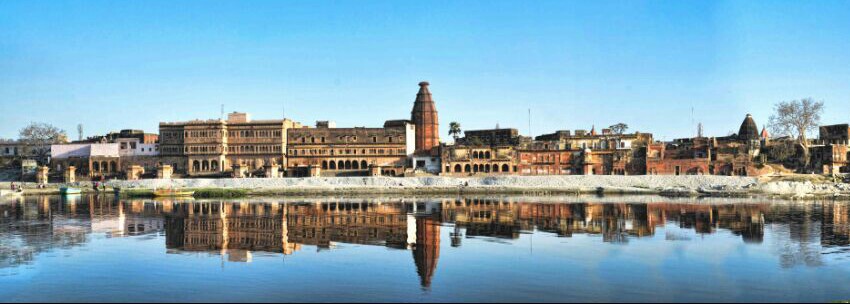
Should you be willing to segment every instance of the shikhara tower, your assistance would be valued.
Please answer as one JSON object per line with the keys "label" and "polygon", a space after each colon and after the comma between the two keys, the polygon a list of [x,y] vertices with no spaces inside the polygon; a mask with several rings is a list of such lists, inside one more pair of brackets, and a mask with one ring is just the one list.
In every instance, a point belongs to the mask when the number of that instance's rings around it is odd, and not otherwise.
{"label": "shikhara tower", "polygon": [[420,88],[415,101],[411,115],[411,120],[415,126],[415,146],[416,152],[428,152],[434,147],[438,146],[440,142],[439,137],[439,124],[437,111],[429,89],[429,83],[424,81],[419,83]]}

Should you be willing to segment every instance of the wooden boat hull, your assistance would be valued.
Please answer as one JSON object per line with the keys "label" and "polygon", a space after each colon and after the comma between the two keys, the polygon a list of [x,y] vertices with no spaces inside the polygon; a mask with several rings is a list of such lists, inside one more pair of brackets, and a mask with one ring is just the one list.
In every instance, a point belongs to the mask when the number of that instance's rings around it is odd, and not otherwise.
{"label": "wooden boat hull", "polygon": [[157,197],[191,197],[194,195],[194,191],[189,191],[169,190],[155,190],[154,192],[154,196]]}

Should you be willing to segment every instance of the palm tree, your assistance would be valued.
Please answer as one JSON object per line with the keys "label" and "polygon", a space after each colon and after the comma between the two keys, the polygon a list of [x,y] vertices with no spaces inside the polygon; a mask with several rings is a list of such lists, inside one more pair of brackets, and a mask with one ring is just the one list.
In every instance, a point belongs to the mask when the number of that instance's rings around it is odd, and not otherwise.
{"label": "palm tree", "polygon": [[455,141],[456,143],[462,131],[461,129],[461,125],[459,123],[455,122],[451,122],[449,126],[449,135],[453,137]]}

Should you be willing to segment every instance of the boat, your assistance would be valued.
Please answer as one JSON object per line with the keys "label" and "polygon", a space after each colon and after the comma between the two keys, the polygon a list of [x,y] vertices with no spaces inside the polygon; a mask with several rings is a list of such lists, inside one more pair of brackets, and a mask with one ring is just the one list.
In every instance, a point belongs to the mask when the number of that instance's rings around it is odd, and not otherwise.
{"label": "boat", "polygon": [[81,194],[82,190],[78,188],[68,187],[61,187],[60,189],[60,193],[64,195],[70,195],[77,194]]}
{"label": "boat", "polygon": [[194,195],[194,191],[183,190],[169,189],[158,189],[154,191],[154,196],[157,197],[190,197]]}

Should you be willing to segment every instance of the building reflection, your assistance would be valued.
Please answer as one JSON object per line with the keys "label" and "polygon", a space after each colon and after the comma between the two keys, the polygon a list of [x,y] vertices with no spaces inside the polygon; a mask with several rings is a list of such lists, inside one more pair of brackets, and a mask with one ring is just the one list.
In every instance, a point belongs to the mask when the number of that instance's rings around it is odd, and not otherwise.
{"label": "building reflection", "polygon": [[216,254],[230,262],[251,262],[255,253],[296,254],[305,247],[321,250],[332,250],[338,243],[380,246],[396,250],[410,250],[422,288],[429,288],[437,272],[443,232],[453,248],[463,247],[464,239],[473,238],[518,239],[527,233],[535,231],[569,238],[578,235],[595,236],[608,243],[628,243],[630,239],[654,236],[657,229],[670,225],[697,234],[712,234],[721,231],[739,236],[743,242],[759,244],[765,242],[765,227],[769,227],[780,240],[780,262],[784,268],[800,264],[818,267],[823,252],[833,247],[845,251],[850,244],[850,210],[846,202],[708,204],[704,203],[558,203],[486,198],[434,199],[412,202],[397,200],[335,200],[331,199],[295,201],[191,201],[117,200],[111,197],[85,196],[81,197],[28,197],[0,205],[0,269],[29,263],[41,252],[84,245],[94,236],[107,238],[141,236],[164,237],[168,253],[177,254],[194,252]]}

